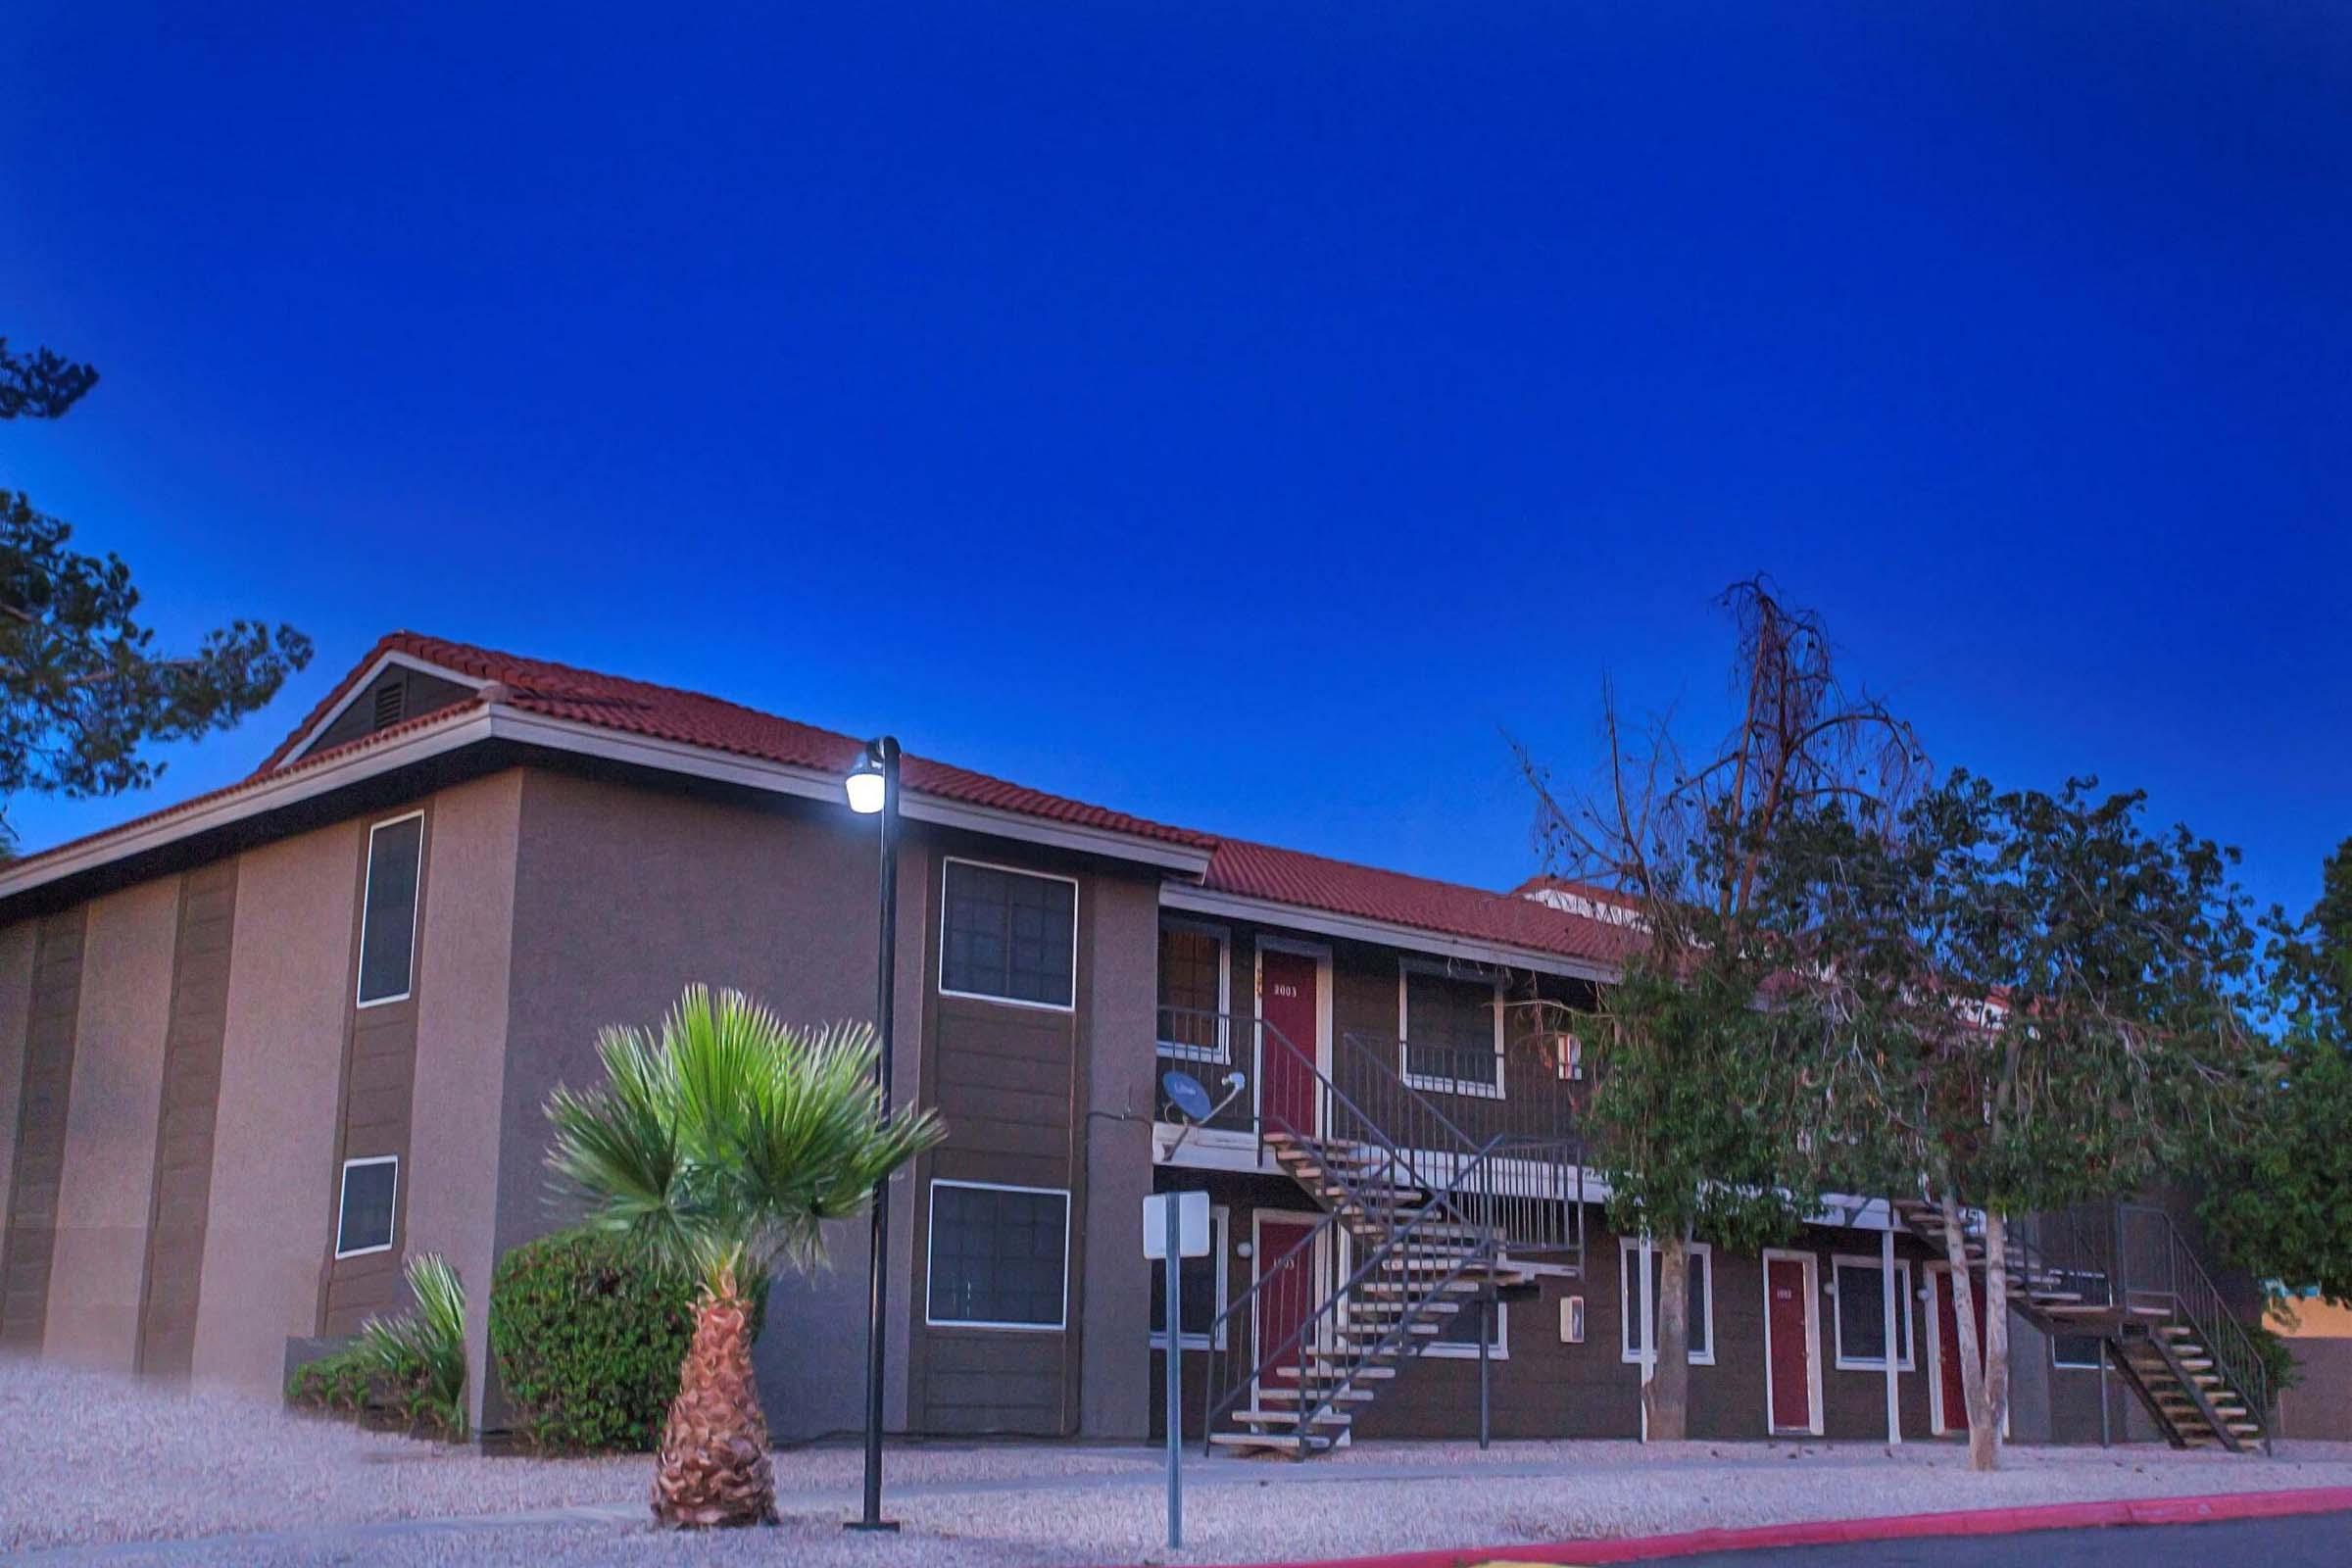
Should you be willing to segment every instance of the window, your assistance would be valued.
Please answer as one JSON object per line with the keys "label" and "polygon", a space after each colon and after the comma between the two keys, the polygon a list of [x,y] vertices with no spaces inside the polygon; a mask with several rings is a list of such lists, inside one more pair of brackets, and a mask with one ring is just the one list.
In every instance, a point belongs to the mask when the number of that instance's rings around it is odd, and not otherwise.
{"label": "window", "polygon": [[1414,1088],[1498,1099],[1503,1095],[1500,986],[1494,980],[1462,976],[1438,967],[1404,962],[1400,967],[1401,1071]]}
{"label": "window", "polygon": [[950,858],[943,867],[943,921],[940,989],[945,993],[1066,1010],[1073,1007],[1077,884],[1071,879],[1026,873]]}
{"label": "window", "polygon": [[[1420,1353],[1433,1357],[1477,1358],[1483,1305],[1477,1294],[1460,1293],[1458,1311],[1437,1317],[1438,1334],[1427,1339]],[[1494,1307],[1494,1331],[1489,1343],[1489,1352],[1492,1359],[1508,1359],[1509,1305],[1498,1301]]]}
{"label": "window", "polygon": [[1222,928],[1168,921],[1160,928],[1158,965],[1158,1054],[1163,1056],[1227,1065],[1230,1061],[1228,1007],[1228,936]]}
{"label": "window", "polygon": [[393,1245],[398,1163],[397,1155],[345,1160],[341,1172],[335,1254],[337,1258],[388,1250]]}
{"label": "window", "polygon": [[[1838,1255],[1833,1258],[1833,1291],[1835,1298],[1836,1365],[1842,1370],[1885,1370],[1885,1280],[1880,1259],[1858,1255]],[[1914,1369],[1911,1270],[1909,1260],[1897,1259],[1895,1311],[1897,1365],[1900,1370]]]}
{"label": "window", "polygon": [[[1710,1244],[1694,1243],[1690,1244],[1690,1266],[1688,1272],[1688,1315],[1690,1326],[1690,1359],[1692,1365],[1714,1365],[1712,1334],[1712,1260]],[[1639,1259],[1641,1245],[1637,1238],[1620,1238],[1620,1284],[1621,1360],[1639,1363],[1642,1348],[1636,1339],[1639,1328]],[[1657,1304],[1656,1282],[1660,1276],[1661,1256],[1653,1245],[1649,1264],[1653,1309]],[[1655,1345],[1653,1312],[1651,1345]]]}
{"label": "window", "polygon": [[1040,1330],[1064,1328],[1069,1197],[1068,1191],[936,1180],[931,1191],[927,1321],[930,1325]]}
{"label": "window", "polygon": [[367,875],[363,909],[357,1003],[362,1006],[404,1000],[411,994],[423,818],[420,812],[375,824],[369,831]]}
{"label": "window", "polygon": [[[1210,1253],[1205,1256],[1181,1258],[1179,1280],[1181,1292],[1182,1345],[1185,1349],[1208,1349],[1210,1327],[1226,1304],[1229,1209],[1213,1205],[1210,1210]],[[1154,1348],[1166,1348],[1164,1264],[1150,1264],[1152,1298],[1151,1314],[1151,1343]],[[1225,1348],[1226,1340],[1223,1325],[1217,1327],[1217,1348]]]}
{"label": "window", "polygon": [[2097,1370],[2101,1367],[2103,1358],[2103,1342],[2098,1336],[2081,1335],[2056,1335],[2050,1339],[2053,1366],[2062,1369]]}

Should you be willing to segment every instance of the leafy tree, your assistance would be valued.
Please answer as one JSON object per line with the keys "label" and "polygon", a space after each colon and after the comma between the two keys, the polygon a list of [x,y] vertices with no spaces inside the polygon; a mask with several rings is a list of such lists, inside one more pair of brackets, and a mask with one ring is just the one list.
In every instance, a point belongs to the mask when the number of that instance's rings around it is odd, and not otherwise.
{"label": "leafy tree", "polygon": [[2345,840],[2324,865],[2322,898],[2299,923],[2273,913],[2268,1000],[2279,1031],[2280,1070],[2257,1089],[2245,1133],[2225,1147],[2201,1212],[2226,1256],[2288,1293],[2312,1289],[2330,1301],[2352,1304],[2352,839]]}
{"label": "leafy tree", "polygon": [[1721,600],[1738,626],[1733,694],[1740,717],[1710,753],[1691,762],[1662,721],[1632,742],[1611,701],[1605,705],[1606,766],[1593,788],[1562,794],[1522,751],[1521,762],[1539,797],[1538,834],[1552,868],[1630,897],[1643,940],[1618,983],[1603,988],[1586,1027],[1594,1082],[1586,1116],[1595,1162],[1611,1185],[1611,1225],[1654,1237],[1660,1252],[1656,1364],[1643,1390],[1649,1436],[1672,1441],[1687,1435],[1690,1328],[1687,1308],[1690,1245],[1699,1239],[1747,1251],[1786,1238],[1818,1206],[1822,1151],[1814,1102],[1800,1092],[1815,1044],[1801,1011],[1758,1005],[1781,956],[1783,910],[1766,897],[1787,826],[1833,802],[1874,815],[1902,800],[1921,758],[1914,734],[1877,700],[1842,684],[1818,616],[1784,606],[1761,579],[1736,584]]}
{"label": "leafy tree", "polygon": [[931,1112],[884,1117],[873,1077],[876,1045],[865,1025],[801,1033],[737,992],[686,990],[657,1035],[609,1027],[597,1043],[607,1082],[586,1094],[558,1089],[546,1107],[557,1132],[548,1161],[564,1186],[589,1200],[589,1224],[624,1237],[658,1261],[694,1270],[701,1283],[694,1333],[662,1439],[652,1501],[656,1519],[668,1526],[734,1526],[773,1522],[775,1512],[767,1435],[751,1363],[753,1305],[747,1287],[782,1264],[810,1267],[823,1257],[823,1223],[860,1212],[876,1183],[938,1142],[944,1131]]}
{"label": "leafy tree", "polygon": [[[2098,796],[2094,780],[2071,780],[2060,793],[2002,791],[1959,771],[1883,827],[1832,806],[1789,831],[1767,898],[1801,914],[1791,967],[1826,1034],[1811,1093],[1829,1111],[1841,1181],[1862,1190],[1920,1194],[1937,1207],[1953,1275],[1973,1465],[1995,1468],[2007,1396],[2007,1227],[2013,1216],[2128,1196],[2222,1135],[2261,1046],[2234,1004],[2255,969],[2255,934],[2229,869],[2236,856],[2181,829],[2149,831],[2140,793]],[[1985,1256],[1982,1345],[1967,1252],[1971,1229],[1979,1225]]]}
{"label": "leafy tree", "polygon": [[[27,791],[81,797],[108,795],[149,786],[166,766],[139,754],[145,745],[188,740],[227,728],[266,703],[311,657],[311,641],[293,628],[238,619],[206,635],[191,655],[164,656],[136,614],[141,601],[126,564],[116,556],[93,557],[71,549],[71,526],[39,511],[22,492],[0,488],[0,850],[14,839],[4,817],[6,800]],[[46,349],[19,356],[0,339],[0,418],[60,417],[96,383],[96,370],[66,362]]]}

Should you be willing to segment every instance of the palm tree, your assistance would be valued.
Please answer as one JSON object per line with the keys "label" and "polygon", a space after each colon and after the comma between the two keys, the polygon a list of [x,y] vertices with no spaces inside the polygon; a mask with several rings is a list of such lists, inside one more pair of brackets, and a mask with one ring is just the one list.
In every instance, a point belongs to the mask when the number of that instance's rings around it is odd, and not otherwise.
{"label": "palm tree", "polygon": [[859,1213],[876,1183],[939,1141],[945,1131],[932,1112],[885,1117],[873,1077],[877,1045],[865,1024],[800,1031],[742,994],[690,986],[655,1035],[610,1026],[597,1040],[607,1082],[586,1094],[559,1087],[546,1106],[556,1133],[548,1160],[562,1185],[590,1202],[589,1224],[627,1236],[654,1257],[689,1268],[700,1278],[695,1328],[660,1447],[652,1501],[657,1521],[680,1528],[771,1523],[776,1516],[766,1430],[752,1369],[748,1287],[781,1263],[808,1269],[823,1260],[823,1223]]}

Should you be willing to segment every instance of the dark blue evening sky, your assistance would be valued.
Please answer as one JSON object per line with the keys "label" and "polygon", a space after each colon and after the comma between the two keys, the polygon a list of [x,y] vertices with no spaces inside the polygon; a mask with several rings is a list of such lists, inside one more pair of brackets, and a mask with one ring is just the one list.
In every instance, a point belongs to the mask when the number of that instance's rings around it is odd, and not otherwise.
{"label": "dark blue evening sky", "polygon": [[156,800],[13,805],[29,849],[242,774],[382,630],[401,625],[698,688],[1160,818],[1499,887],[1534,869],[1502,726],[1571,770],[1591,760],[1600,680],[1709,728],[1721,710],[1727,635],[1712,595],[1757,569],[1827,614],[1849,663],[1917,719],[1938,760],[2035,784],[2092,769],[2245,851],[2259,895],[2308,904],[2324,850],[2351,831],[2352,12],[2337,4],[1748,5],[1164,4],[561,8],[490,20],[482,7],[173,6],[17,0],[0,42],[0,331],[98,362],[106,381],[67,421],[0,427],[0,477],[132,562],[168,637],[236,614],[292,619],[318,639],[319,661],[264,715],[175,759]]}

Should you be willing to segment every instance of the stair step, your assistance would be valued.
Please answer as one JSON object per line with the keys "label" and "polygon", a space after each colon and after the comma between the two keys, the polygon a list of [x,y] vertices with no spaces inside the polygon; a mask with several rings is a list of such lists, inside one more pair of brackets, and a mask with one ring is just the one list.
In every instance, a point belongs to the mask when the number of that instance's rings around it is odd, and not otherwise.
{"label": "stair step", "polygon": [[[1298,1410],[1252,1408],[1233,1411],[1232,1418],[1238,1425],[1262,1426],[1283,1425],[1295,1429],[1298,1423]],[[1311,1416],[1308,1421],[1309,1426],[1346,1428],[1351,1424],[1352,1416],[1344,1411],[1326,1410]]]}
{"label": "stair step", "polygon": [[[1296,1402],[1298,1396],[1298,1385],[1264,1381],[1258,1390],[1257,1397],[1261,1405],[1268,1401],[1283,1402]],[[1376,1397],[1375,1391],[1350,1387],[1327,1396],[1334,1400],[1356,1402],[1368,1402]]]}
{"label": "stair step", "polygon": [[[1210,1444],[1226,1446],[1246,1448],[1267,1448],[1295,1452],[1301,1446],[1301,1440],[1297,1436],[1266,1433],[1217,1433],[1210,1436]],[[1304,1439],[1304,1446],[1309,1452],[1325,1451],[1335,1446],[1337,1439],[1311,1434]]]}
{"label": "stair step", "polygon": [[[1356,1382],[1385,1380],[1396,1378],[1397,1369],[1392,1366],[1360,1365],[1351,1367],[1330,1360],[1318,1360],[1311,1368],[1312,1375],[1319,1378],[1335,1378],[1344,1375]],[[1275,1376],[1289,1378],[1296,1382],[1299,1376],[1299,1367],[1294,1365],[1275,1368]]]}

